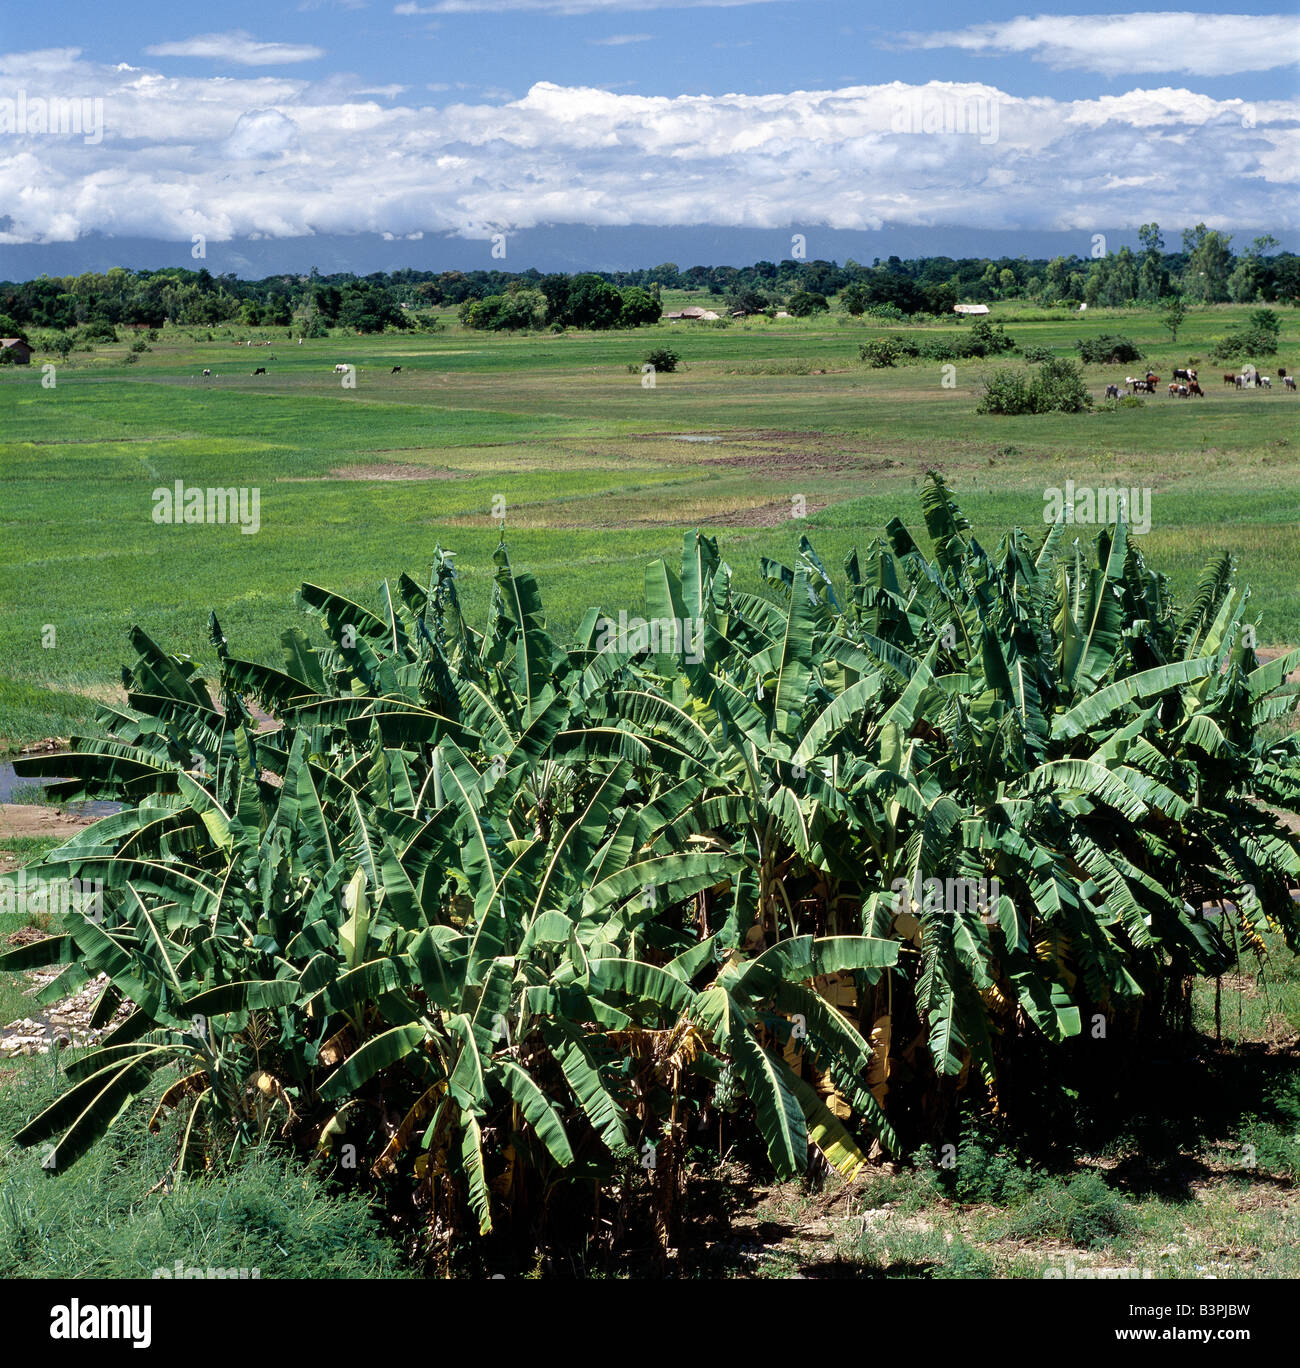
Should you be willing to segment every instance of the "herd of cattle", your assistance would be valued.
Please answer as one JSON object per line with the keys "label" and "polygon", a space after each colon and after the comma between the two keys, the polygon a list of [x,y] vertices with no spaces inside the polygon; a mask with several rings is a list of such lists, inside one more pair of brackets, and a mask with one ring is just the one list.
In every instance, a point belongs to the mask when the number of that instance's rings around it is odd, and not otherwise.
{"label": "herd of cattle", "polygon": [[[1107,384],[1105,391],[1106,399],[1118,399],[1141,392],[1154,395],[1162,377],[1149,370],[1144,377],[1127,376],[1123,385]],[[1174,368],[1172,381],[1167,388],[1168,396],[1187,398],[1194,396],[1204,397],[1196,369]],[[1239,374],[1225,371],[1222,375],[1223,383],[1239,389],[1252,388],[1271,389],[1271,377],[1259,375],[1253,368],[1248,368],[1248,373]],[[1296,380],[1284,367],[1278,367],[1278,376],[1282,379],[1285,389],[1295,391],[1297,387]],[[353,369],[347,362],[334,365],[334,373],[345,373]],[[266,367],[257,367],[252,374],[258,376],[268,374]],[[402,366],[392,366],[390,374],[401,374]],[[202,378],[211,378],[211,369],[203,369]],[[277,359],[273,353],[268,359],[273,361]]]}
{"label": "herd of cattle", "polygon": [[[1107,399],[1116,399],[1140,392],[1154,394],[1162,378],[1149,370],[1144,377],[1127,376],[1123,387],[1117,384],[1108,384],[1105,392]],[[1199,384],[1197,370],[1177,368],[1173,372],[1173,381],[1167,385],[1167,394],[1171,397],[1188,398],[1194,396],[1204,397],[1204,392]],[[1245,374],[1223,373],[1223,383],[1239,389],[1254,388],[1271,389],[1271,377],[1260,375],[1251,367]],[[1288,374],[1286,368],[1278,367],[1278,374],[1287,390],[1297,390],[1296,379]]]}
{"label": "herd of cattle", "polygon": [[[335,374],[347,373],[355,368],[345,362],[334,365],[333,370]],[[258,367],[251,373],[254,377],[268,374],[266,367]],[[212,372],[210,368],[204,368],[201,373],[202,378],[212,378]],[[391,368],[390,374],[398,374],[402,372],[402,366],[398,365]],[[272,361],[277,360],[273,353],[268,359]]]}

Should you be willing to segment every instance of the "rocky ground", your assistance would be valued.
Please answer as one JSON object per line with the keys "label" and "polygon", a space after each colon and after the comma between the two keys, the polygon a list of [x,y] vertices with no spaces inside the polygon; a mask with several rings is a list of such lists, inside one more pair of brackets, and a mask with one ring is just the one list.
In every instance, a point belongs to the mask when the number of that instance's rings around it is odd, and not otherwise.
{"label": "rocky ground", "polygon": [[[68,1044],[80,1047],[93,1044],[125,1018],[131,1009],[129,1002],[123,1002],[108,1023],[98,1029],[90,1024],[95,1003],[107,984],[106,976],[99,975],[85,983],[76,993],[46,1008],[34,1003],[32,1013],[0,1028],[0,1058],[45,1053]],[[63,965],[29,971],[27,976],[31,984],[26,995],[34,999],[63,971]],[[43,934],[27,927],[5,938],[4,947],[10,948],[40,939]]]}

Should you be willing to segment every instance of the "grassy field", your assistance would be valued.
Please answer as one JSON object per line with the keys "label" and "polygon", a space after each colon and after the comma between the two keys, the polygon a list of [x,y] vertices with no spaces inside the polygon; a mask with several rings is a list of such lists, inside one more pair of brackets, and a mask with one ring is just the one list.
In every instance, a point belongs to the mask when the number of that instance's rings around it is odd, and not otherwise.
{"label": "grassy field", "polygon": [[[1211,339],[1239,325],[1247,309],[1227,306],[1193,312],[1173,347],[1150,312],[1093,310],[1084,316],[994,305],[1016,342],[1072,354],[1075,338],[1112,330],[1135,338],[1162,377],[1176,365],[1199,364],[1207,398],[1180,402],[1159,393],[1140,406],[1073,416],[977,417],[981,376],[1018,358],[960,362],[951,388],[934,362],[871,371],[856,356],[867,337],[904,330],[832,314],[815,320],[737,321],[727,328],[681,322],[628,332],[507,337],[466,332],[447,314],[440,332],[293,342],[280,329],[206,335],[168,330],[130,365],[128,342],[75,354],[46,389],[39,363],[0,374],[0,741],[13,746],[89,724],[96,699],[113,696],[132,623],[168,647],[208,659],[207,610],[215,608],[236,653],[272,659],[280,631],[296,619],[291,593],[306,578],[371,604],[380,578],[424,573],[435,542],[457,551],[470,612],[484,613],[502,507],[513,562],[540,575],[551,625],[564,635],[589,605],[639,607],[645,561],[677,550],[683,530],[702,525],[716,534],[741,583],[755,579],[759,555],[788,556],[804,531],[830,566],[896,514],[918,525],[916,491],[926,468],[943,469],[980,537],[993,541],[1012,523],[1042,527],[1046,487],[1097,485],[1150,489],[1152,525],[1142,549],[1185,592],[1211,553],[1232,550],[1264,616],[1261,641],[1273,645],[1300,640],[1300,458],[1300,399],[1286,391],[1239,393],[1218,383],[1224,369],[1206,360]],[[154,523],[153,490],[184,486],[258,489],[260,528]],[[679,350],[683,368],[644,387],[639,362],[661,344]],[[1300,318],[1284,312],[1281,365],[1300,357]],[[1138,365],[1086,369],[1096,397]],[[339,361],[357,366],[356,388],[345,388],[332,370]]]}
{"label": "grassy field", "polygon": [[[713,530],[741,583],[755,583],[759,555],[789,557],[805,532],[831,567],[896,514],[919,526],[916,496],[925,469],[943,469],[981,538],[1043,524],[1044,490],[1069,482],[1150,490],[1152,522],[1142,550],[1185,593],[1209,556],[1232,550],[1263,614],[1263,645],[1300,641],[1300,399],[1284,391],[1236,393],[1207,360],[1211,339],[1241,324],[1245,308],[1193,312],[1175,348],[1149,312],[1091,311],[1085,316],[994,306],[1017,342],[1072,355],[1074,339],[1104,331],[1133,336],[1158,374],[1196,363],[1207,398],[1049,417],[993,418],[974,414],[982,376],[1019,358],[959,363],[952,388],[935,362],[872,371],[857,361],[860,343],[891,329],[841,317],[514,338],[465,333],[448,314],[438,333],[303,342],[253,329],[254,347],[168,330],[130,365],[128,342],[76,354],[45,389],[40,366],[0,373],[0,749],[91,725],[96,699],[113,698],[134,622],[166,646],[211,661],[206,612],[214,607],[237,654],[273,659],[300,580],[314,580],[369,604],[381,577],[423,573],[435,542],[457,551],[470,613],[484,617],[502,505],[513,562],[539,574],[553,628],[566,634],[588,605],[639,608],[646,561],[677,552],[684,529]],[[700,1239],[681,1253],[680,1272],[750,1277],[1299,1276],[1300,966],[1282,951],[1265,971],[1246,964],[1223,982],[1222,1041],[1215,1041],[1214,983],[1197,983],[1193,1036],[1117,1082],[1113,1107],[1075,1116],[1047,1137],[969,1133],[948,1171],[923,1152],[853,1185],[767,1184],[739,1158],[700,1151],[691,1219]],[[421,1268],[380,1236],[371,1211],[264,1155],[169,1199],[150,1191],[166,1170],[172,1140],[128,1126],[86,1161],[88,1183],[48,1184],[35,1151],[0,1152],[0,1273],[140,1276],[176,1260],[262,1269],[262,1276],[389,1276]],[[260,528],[154,523],[154,489],[188,486],[258,489]],[[51,1060],[23,1057],[0,1065],[0,1137],[52,1095]],[[56,836],[0,836],[0,872],[38,857]],[[0,1025],[31,1011],[26,975],[0,973]],[[643,387],[639,362],[662,344],[680,351],[683,369]],[[1284,312],[1281,365],[1300,357],[1300,319]],[[1095,396],[1138,365],[1086,369]],[[339,361],[358,367],[354,390],[332,373]]]}

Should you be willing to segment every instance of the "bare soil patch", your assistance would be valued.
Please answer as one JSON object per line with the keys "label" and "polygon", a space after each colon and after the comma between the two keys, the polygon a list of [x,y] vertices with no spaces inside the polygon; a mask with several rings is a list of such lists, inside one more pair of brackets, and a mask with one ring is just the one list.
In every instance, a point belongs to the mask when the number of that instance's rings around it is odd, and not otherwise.
{"label": "bare soil patch", "polygon": [[75,830],[90,825],[95,818],[70,814],[54,807],[31,804],[16,804],[0,803],[0,845],[10,839],[54,836],[65,837]]}
{"label": "bare soil patch", "polygon": [[[795,519],[789,500],[771,502],[694,519],[701,525],[735,527],[777,527]],[[809,501],[806,506],[808,514],[814,513],[828,506],[825,502]]]}
{"label": "bare soil patch", "polygon": [[295,483],[308,482],[324,482],[336,480],[365,482],[380,481],[429,481],[471,478],[470,473],[443,468],[397,463],[374,463],[353,465],[333,468],[327,475],[307,477],[278,477],[277,482]]}

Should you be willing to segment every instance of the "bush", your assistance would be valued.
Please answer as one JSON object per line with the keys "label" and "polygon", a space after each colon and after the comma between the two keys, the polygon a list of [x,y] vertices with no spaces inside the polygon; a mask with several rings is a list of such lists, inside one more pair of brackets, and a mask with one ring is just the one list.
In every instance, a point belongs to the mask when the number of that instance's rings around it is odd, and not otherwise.
{"label": "bush", "polygon": [[1005,370],[996,372],[984,381],[985,392],[976,409],[979,414],[1010,415],[1038,414],[1052,412],[1081,412],[1091,407],[1092,400],[1076,363],[1066,358],[1055,358],[1040,365],[1036,375],[1028,375],[1021,371]]}
{"label": "bush", "polygon": [[1039,364],[1051,361],[1055,355],[1051,348],[1034,345],[1024,347],[1022,354],[1025,361],[1032,364]]}
{"label": "bush", "polygon": [[787,308],[792,315],[799,318],[808,317],[820,312],[826,312],[830,307],[825,297],[819,293],[800,290],[794,293],[790,298]]}
{"label": "bush", "polygon": [[989,1137],[972,1134],[963,1136],[958,1149],[956,1168],[951,1171],[950,1185],[953,1197],[964,1203],[985,1203],[1012,1204],[1027,1198],[1042,1181],[1041,1176],[1010,1151]]}
{"label": "bush", "polygon": [[1252,310],[1245,327],[1216,340],[1210,348],[1210,358],[1216,362],[1225,362],[1241,357],[1267,357],[1277,354],[1281,319],[1274,310],[1266,309]]}
{"label": "bush", "polygon": [[113,325],[103,320],[92,320],[76,330],[76,337],[79,344],[89,346],[99,343],[114,343],[119,339]]}
{"label": "bush", "polygon": [[964,341],[957,344],[961,349],[961,356],[981,357],[1009,352],[1015,349],[1014,339],[1007,335],[1001,323],[995,327],[986,320],[980,319],[972,324]]}
{"label": "bush", "polygon": [[1124,1201],[1095,1172],[1084,1172],[1063,1183],[1054,1183],[1044,1187],[1028,1200],[1008,1224],[1006,1234],[1019,1239],[1040,1239],[1046,1236],[1066,1239],[1078,1246],[1093,1248],[1110,1244],[1136,1229],[1136,1221]]}
{"label": "bush", "polygon": [[1095,337],[1077,340],[1074,345],[1080,353],[1081,360],[1087,364],[1121,364],[1138,361],[1142,358],[1142,353],[1135,343],[1129,339],[1118,335],[1104,334]]}
{"label": "bush", "polygon": [[882,338],[869,341],[859,348],[859,358],[873,368],[894,367],[904,354],[897,340],[892,338]]}
{"label": "bush", "polygon": [[144,353],[152,350],[142,338],[132,343],[131,348],[132,353]]}
{"label": "bush", "polygon": [[650,352],[645,359],[645,364],[652,366],[657,373],[671,373],[675,372],[680,361],[679,354],[667,348],[658,348]]}

